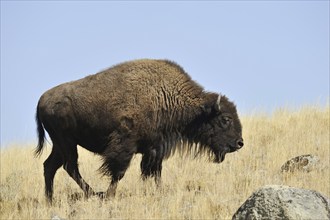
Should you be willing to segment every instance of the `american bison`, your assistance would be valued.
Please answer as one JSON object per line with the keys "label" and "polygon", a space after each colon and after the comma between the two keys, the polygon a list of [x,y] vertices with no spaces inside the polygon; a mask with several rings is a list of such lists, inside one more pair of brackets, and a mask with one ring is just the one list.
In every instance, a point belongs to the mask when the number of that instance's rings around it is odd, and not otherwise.
{"label": "american bison", "polygon": [[[233,152],[243,147],[242,129],[235,105],[224,95],[206,91],[199,85],[191,79],[184,69],[172,61],[144,59],[126,62],[82,79],[62,84],[51,89],[44,93],[39,100],[36,112],[36,117],[38,137],[37,155],[41,154],[44,144],[46,129],[53,144],[51,153],[44,163],[44,172],[46,196],[51,203],[53,195],[53,180],[56,172],[62,165],[69,175],[74,179],[84,192],[85,196],[98,194],[107,197],[114,196],[118,182],[124,175],[134,154],[138,153],[142,154],[141,168],[142,178],[154,177],[158,184],[160,180],[163,160],[170,156],[176,148],[185,148],[189,151],[193,145],[198,147],[200,152],[209,152],[215,163],[223,162],[226,153]],[[105,193],[95,193],[81,176],[78,167],[77,144],[103,157],[103,164],[100,169],[105,175],[111,176],[111,183]]]}

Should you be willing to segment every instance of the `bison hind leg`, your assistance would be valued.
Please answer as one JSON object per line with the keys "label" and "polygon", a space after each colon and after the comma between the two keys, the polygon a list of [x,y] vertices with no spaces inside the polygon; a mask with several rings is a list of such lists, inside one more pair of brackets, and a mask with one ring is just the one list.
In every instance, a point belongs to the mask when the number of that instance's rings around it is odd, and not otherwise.
{"label": "bison hind leg", "polygon": [[77,148],[76,144],[67,144],[65,149],[64,160],[64,168],[70,176],[80,187],[83,191],[85,195],[85,197],[88,197],[95,194],[93,190],[89,185],[82,177],[79,170],[78,165],[78,157]]}
{"label": "bison hind leg", "polygon": [[53,196],[53,182],[56,171],[63,165],[63,163],[61,155],[57,152],[55,147],[53,147],[51,153],[44,163],[44,171],[45,185],[45,189],[46,197],[48,201],[51,205],[52,202]]}

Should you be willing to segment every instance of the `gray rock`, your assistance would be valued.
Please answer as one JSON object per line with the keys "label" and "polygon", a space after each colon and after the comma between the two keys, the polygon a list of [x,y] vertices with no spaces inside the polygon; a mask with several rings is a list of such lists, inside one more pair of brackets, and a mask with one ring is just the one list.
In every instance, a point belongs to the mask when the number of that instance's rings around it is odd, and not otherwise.
{"label": "gray rock", "polygon": [[308,190],[285,186],[274,185],[270,185],[262,188],[253,193],[237,211],[233,216],[232,220],[243,220],[247,219],[251,220],[268,219],[330,219],[330,199],[317,192],[312,190]]}
{"label": "gray rock", "polygon": [[60,216],[54,215],[53,215],[51,219],[52,220],[63,220],[65,219],[58,217]]}
{"label": "gray rock", "polygon": [[307,154],[309,155],[303,155],[295,157],[291,159],[284,164],[282,165],[281,170],[283,172],[293,172],[298,171],[309,172],[313,170],[319,163],[319,157],[313,155]]}

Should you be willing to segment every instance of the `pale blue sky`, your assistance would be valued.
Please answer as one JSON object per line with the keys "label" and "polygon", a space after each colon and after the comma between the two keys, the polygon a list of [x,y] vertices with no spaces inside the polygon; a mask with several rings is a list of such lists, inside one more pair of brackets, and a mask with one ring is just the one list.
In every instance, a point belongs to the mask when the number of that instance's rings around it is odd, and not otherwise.
{"label": "pale blue sky", "polygon": [[329,98],[329,1],[201,1],[161,2],[109,1],[58,1],[1,1],[1,147],[14,142],[36,142],[34,115],[37,102],[42,93],[56,85],[92,74],[123,61],[140,58],[167,58],[177,62],[199,83],[207,90],[223,93],[236,103],[240,114],[248,114],[255,110],[271,111],[279,107],[291,106],[296,107],[316,103],[325,104]]}

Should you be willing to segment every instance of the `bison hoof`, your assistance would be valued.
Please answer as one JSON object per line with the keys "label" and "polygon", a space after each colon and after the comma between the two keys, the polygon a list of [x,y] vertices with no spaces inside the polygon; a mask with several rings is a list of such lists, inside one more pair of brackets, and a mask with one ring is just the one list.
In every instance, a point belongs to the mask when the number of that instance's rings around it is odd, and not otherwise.
{"label": "bison hoof", "polygon": [[92,196],[93,196],[98,194],[93,192],[85,193],[81,193],[77,192],[75,193],[74,193],[69,196],[69,200],[74,201],[82,200],[83,199],[87,199],[91,197]]}
{"label": "bison hoof", "polygon": [[82,199],[86,197],[85,196],[83,193],[79,193],[77,192],[75,193],[74,193],[69,196],[69,200],[73,201],[77,201]]}
{"label": "bison hoof", "polygon": [[95,195],[93,196],[96,196],[103,200],[106,199],[107,199],[107,197],[106,192],[97,192],[93,194]]}

